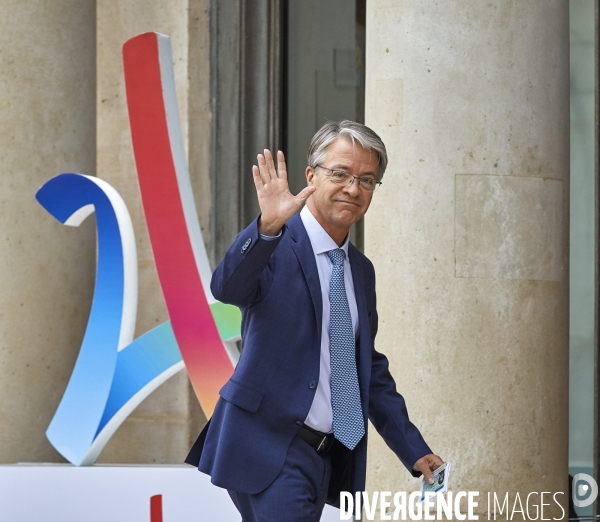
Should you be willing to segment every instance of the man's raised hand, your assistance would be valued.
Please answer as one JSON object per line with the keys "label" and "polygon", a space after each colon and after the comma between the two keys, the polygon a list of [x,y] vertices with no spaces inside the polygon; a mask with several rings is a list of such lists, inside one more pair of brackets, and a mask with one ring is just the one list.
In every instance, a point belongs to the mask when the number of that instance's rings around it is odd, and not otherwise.
{"label": "man's raised hand", "polygon": [[257,155],[258,165],[252,168],[261,213],[261,217],[258,224],[259,232],[264,235],[271,236],[277,235],[287,220],[300,210],[306,200],[317,188],[310,186],[306,187],[296,196],[292,195],[289,189],[284,153],[279,150],[277,154],[278,164],[276,171],[273,156],[269,150],[265,149],[263,154]]}

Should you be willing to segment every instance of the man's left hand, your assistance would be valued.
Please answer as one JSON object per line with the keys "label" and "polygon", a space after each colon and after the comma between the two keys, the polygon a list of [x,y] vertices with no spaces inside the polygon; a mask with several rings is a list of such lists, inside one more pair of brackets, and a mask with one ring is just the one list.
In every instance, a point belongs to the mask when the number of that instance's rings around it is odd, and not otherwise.
{"label": "man's left hand", "polygon": [[419,471],[423,474],[424,478],[428,484],[433,484],[434,481],[433,472],[435,470],[444,463],[442,459],[438,456],[433,454],[429,454],[422,457],[414,464],[413,469]]}

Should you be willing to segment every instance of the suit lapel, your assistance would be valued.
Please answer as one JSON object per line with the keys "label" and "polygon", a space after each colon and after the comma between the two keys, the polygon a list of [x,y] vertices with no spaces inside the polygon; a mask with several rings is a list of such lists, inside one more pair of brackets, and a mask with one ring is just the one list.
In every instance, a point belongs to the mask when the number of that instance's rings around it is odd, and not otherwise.
{"label": "suit lapel", "polygon": [[358,253],[353,245],[349,246],[349,258],[351,266],[354,289],[357,306],[359,322],[359,342],[358,375],[363,406],[363,410],[367,410],[368,406],[365,402],[368,395],[368,391],[370,383],[371,353],[372,346],[370,325],[367,307],[363,267]]}
{"label": "suit lapel", "polygon": [[308,236],[300,217],[300,213],[296,213],[288,222],[288,227],[293,241],[292,248],[300,264],[309,289],[314,308],[318,335],[317,339],[320,345],[322,331],[322,317],[323,311],[322,296],[319,277],[314,252]]}

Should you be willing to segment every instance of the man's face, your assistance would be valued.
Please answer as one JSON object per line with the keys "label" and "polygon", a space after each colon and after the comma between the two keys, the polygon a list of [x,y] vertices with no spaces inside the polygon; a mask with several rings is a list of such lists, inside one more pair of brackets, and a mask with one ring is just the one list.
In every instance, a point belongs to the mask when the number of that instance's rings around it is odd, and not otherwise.
{"label": "man's face", "polygon": [[[306,174],[308,185],[316,186],[316,191],[308,198],[307,205],[317,220],[335,241],[345,237],[353,223],[357,222],[366,212],[370,204],[373,194],[360,186],[357,179],[351,183],[337,184],[333,182],[329,176],[331,172],[322,168],[307,167]],[[378,157],[376,153],[365,149],[357,143],[353,144],[345,139],[339,138],[327,147],[325,157],[318,165],[339,171],[343,171],[358,177],[372,177],[377,179],[378,167]]]}

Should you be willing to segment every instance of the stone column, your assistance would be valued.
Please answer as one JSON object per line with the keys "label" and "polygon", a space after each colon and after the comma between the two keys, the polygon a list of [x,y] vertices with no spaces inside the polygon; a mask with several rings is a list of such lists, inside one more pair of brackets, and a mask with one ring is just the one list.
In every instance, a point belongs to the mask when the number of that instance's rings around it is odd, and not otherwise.
{"label": "stone column", "polygon": [[[139,297],[136,337],[166,321],[168,317],[157,275],[143,214],[133,154],[126,102],[122,60],[122,45],[129,38],[152,30],[171,37],[175,78],[182,129],[188,152],[191,177],[202,229],[207,240],[210,198],[209,165],[210,135],[209,80],[209,0],[174,0],[167,2],[137,0],[121,3],[105,0],[97,0],[97,14],[98,92],[97,96],[98,144],[97,164],[98,176],[113,185],[124,199],[132,218],[137,242],[139,273]],[[185,372],[180,372],[160,387],[134,411],[117,431],[100,456],[99,462],[134,463],[181,463],[198,432],[204,419]]]}
{"label": "stone column", "polygon": [[[568,1],[520,2],[512,0],[441,2],[430,0],[374,0],[367,5],[366,122],[381,135],[389,150],[390,166],[365,221],[365,246],[377,269],[380,328],[376,346],[388,355],[400,390],[406,397],[410,415],[436,453],[452,463],[451,490],[480,491],[478,515],[487,512],[487,492],[508,493],[511,508],[518,491],[522,500],[531,491],[567,492],[568,380],[569,120],[569,56]],[[411,478],[375,433],[370,440],[368,483],[369,490],[415,491],[420,481]],[[544,517],[561,517],[561,509],[546,495]],[[566,505],[567,495],[557,496]]]}
{"label": "stone column", "polygon": [[3,0],[0,22],[0,153],[2,174],[0,178],[0,236],[2,244],[0,251],[0,348],[0,462],[65,462],[45,438],[45,431],[62,396],[76,359],[87,321],[94,283],[94,224],[92,218],[77,229],[60,225],[35,201],[35,192],[50,178],[63,172],[95,173],[95,2],[91,0],[35,0],[25,3],[15,0]]}

